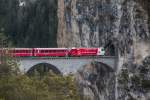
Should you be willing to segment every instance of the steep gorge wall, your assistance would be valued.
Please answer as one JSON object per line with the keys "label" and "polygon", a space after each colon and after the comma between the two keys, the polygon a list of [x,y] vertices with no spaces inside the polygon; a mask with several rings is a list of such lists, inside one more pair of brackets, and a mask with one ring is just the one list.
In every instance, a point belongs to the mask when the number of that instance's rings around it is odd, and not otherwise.
{"label": "steep gorge wall", "polygon": [[[145,42],[146,47],[149,46],[148,40],[150,39],[149,26],[150,26],[149,21],[149,5],[148,7],[149,2],[146,0],[143,1],[139,0],[59,0],[58,5],[62,4],[60,5],[58,9],[59,22],[57,38],[57,43],[59,47],[95,47],[104,46],[109,42],[111,41],[118,50],[119,48],[120,55],[127,55],[133,53],[135,53],[133,49],[137,50],[137,43],[140,43],[140,41]],[[150,51],[146,49],[146,52],[150,53]]]}
{"label": "steep gorge wall", "polygon": [[[83,73],[87,74],[88,71],[83,72],[88,68],[85,67],[77,78],[82,77],[78,80],[79,84],[81,80],[81,87],[86,86],[82,91],[85,89],[89,91],[90,95],[94,95],[93,100],[99,100],[99,98],[103,100],[117,100],[125,100],[131,98],[134,100],[132,96],[136,98],[141,97],[135,100],[149,100],[147,99],[140,99],[143,98],[139,95],[145,95],[144,98],[149,98],[149,96],[146,96],[148,92],[141,93],[142,90],[135,90],[131,89],[131,91],[121,90],[127,87],[122,87],[125,83],[121,84],[117,81],[124,77],[117,77],[120,73],[128,71],[127,77],[128,76],[132,75],[131,80],[134,76],[138,75],[142,81],[141,75],[139,70],[146,67],[144,66],[149,66],[149,58],[145,59],[146,57],[150,55],[150,9],[149,4],[150,6],[150,1],[146,0],[59,0],[58,5],[58,21],[59,23],[57,37],[57,43],[58,47],[97,47],[104,46],[111,42],[118,51],[119,59],[118,66],[118,70],[114,73],[111,72],[111,75],[109,76],[109,71],[105,69],[107,67],[100,64],[97,68],[101,68],[106,70],[103,71],[96,70],[96,78],[93,85],[86,82],[90,81],[86,79],[87,75],[82,76]],[[134,81],[132,84],[130,78],[130,82],[127,82],[127,86],[134,86]],[[143,76],[149,77],[149,72]],[[108,81],[112,79],[112,75],[115,81]],[[99,88],[99,86],[102,87],[106,86],[105,89]],[[89,89],[93,86],[95,90]],[[142,65],[143,61],[147,63]],[[103,78],[101,73],[104,73]],[[92,91],[97,91],[96,94]],[[95,68],[92,65],[91,68]],[[95,97],[100,97],[96,99]],[[150,80],[150,78],[146,79]],[[142,91],[144,91],[143,87]],[[108,93],[112,91],[112,93]]]}

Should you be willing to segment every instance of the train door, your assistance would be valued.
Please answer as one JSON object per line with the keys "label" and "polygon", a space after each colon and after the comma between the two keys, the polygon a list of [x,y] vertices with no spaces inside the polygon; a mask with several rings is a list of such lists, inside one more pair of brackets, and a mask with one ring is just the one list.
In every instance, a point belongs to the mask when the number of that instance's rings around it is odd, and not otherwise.
{"label": "train door", "polygon": [[32,48],[32,54],[33,58],[35,55],[35,50],[36,49]]}

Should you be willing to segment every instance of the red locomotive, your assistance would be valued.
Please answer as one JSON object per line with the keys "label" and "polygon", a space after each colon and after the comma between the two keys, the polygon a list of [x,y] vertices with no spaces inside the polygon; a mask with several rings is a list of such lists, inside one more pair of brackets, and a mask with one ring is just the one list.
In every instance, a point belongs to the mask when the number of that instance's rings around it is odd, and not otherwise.
{"label": "red locomotive", "polygon": [[12,55],[18,57],[29,57],[33,56],[34,57],[60,57],[73,56],[71,57],[78,56],[95,56],[104,55],[105,53],[105,51],[103,47],[99,47],[101,48],[15,48],[11,49],[13,48],[8,49],[8,52]]}
{"label": "red locomotive", "polygon": [[70,56],[95,56],[104,55],[105,53],[104,48],[100,47],[102,48],[72,48],[69,53]]}

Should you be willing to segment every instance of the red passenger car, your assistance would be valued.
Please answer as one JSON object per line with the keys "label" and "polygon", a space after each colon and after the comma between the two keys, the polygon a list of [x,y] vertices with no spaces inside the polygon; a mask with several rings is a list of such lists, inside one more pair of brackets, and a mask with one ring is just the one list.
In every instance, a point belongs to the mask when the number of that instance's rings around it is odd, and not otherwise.
{"label": "red passenger car", "polygon": [[33,53],[32,48],[14,48],[12,49],[13,48],[9,49],[9,53],[10,52],[12,56],[19,57],[27,57],[32,56],[32,51]]}
{"label": "red passenger car", "polygon": [[42,57],[47,56],[58,57],[67,56],[68,54],[68,49],[66,48],[34,48],[33,51],[34,52],[33,55],[34,56]]}

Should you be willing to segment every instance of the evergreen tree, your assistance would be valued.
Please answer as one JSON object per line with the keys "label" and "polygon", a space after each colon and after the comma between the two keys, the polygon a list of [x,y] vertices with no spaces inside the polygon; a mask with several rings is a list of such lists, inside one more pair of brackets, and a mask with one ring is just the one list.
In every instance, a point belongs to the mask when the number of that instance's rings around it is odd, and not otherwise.
{"label": "evergreen tree", "polygon": [[20,6],[19,1],[20,0],[1,0],[0,3],[0,30],[3,30],[13,42],[17,47],[57,47],[56,42],[57,24],[57,0],[36,0],[35,2],[31,2],[31,0],[26,0],[25,3],[26,1],[25,5]]}
{"label": "evergreen tree", "polygon": [[65,76],[57,75],[51,72],[50,72],[42,78],[39,78],[38,74],[37,72],[36,76],[30,77],[24,74],[24,75],[18,70],[18,66],[15,60],[8,56],[5,56],[4,63],[0,64],[0,100],[79,100],[79,96],[77,90],[74,80],[73,76],[69,75],[70,76]]}

